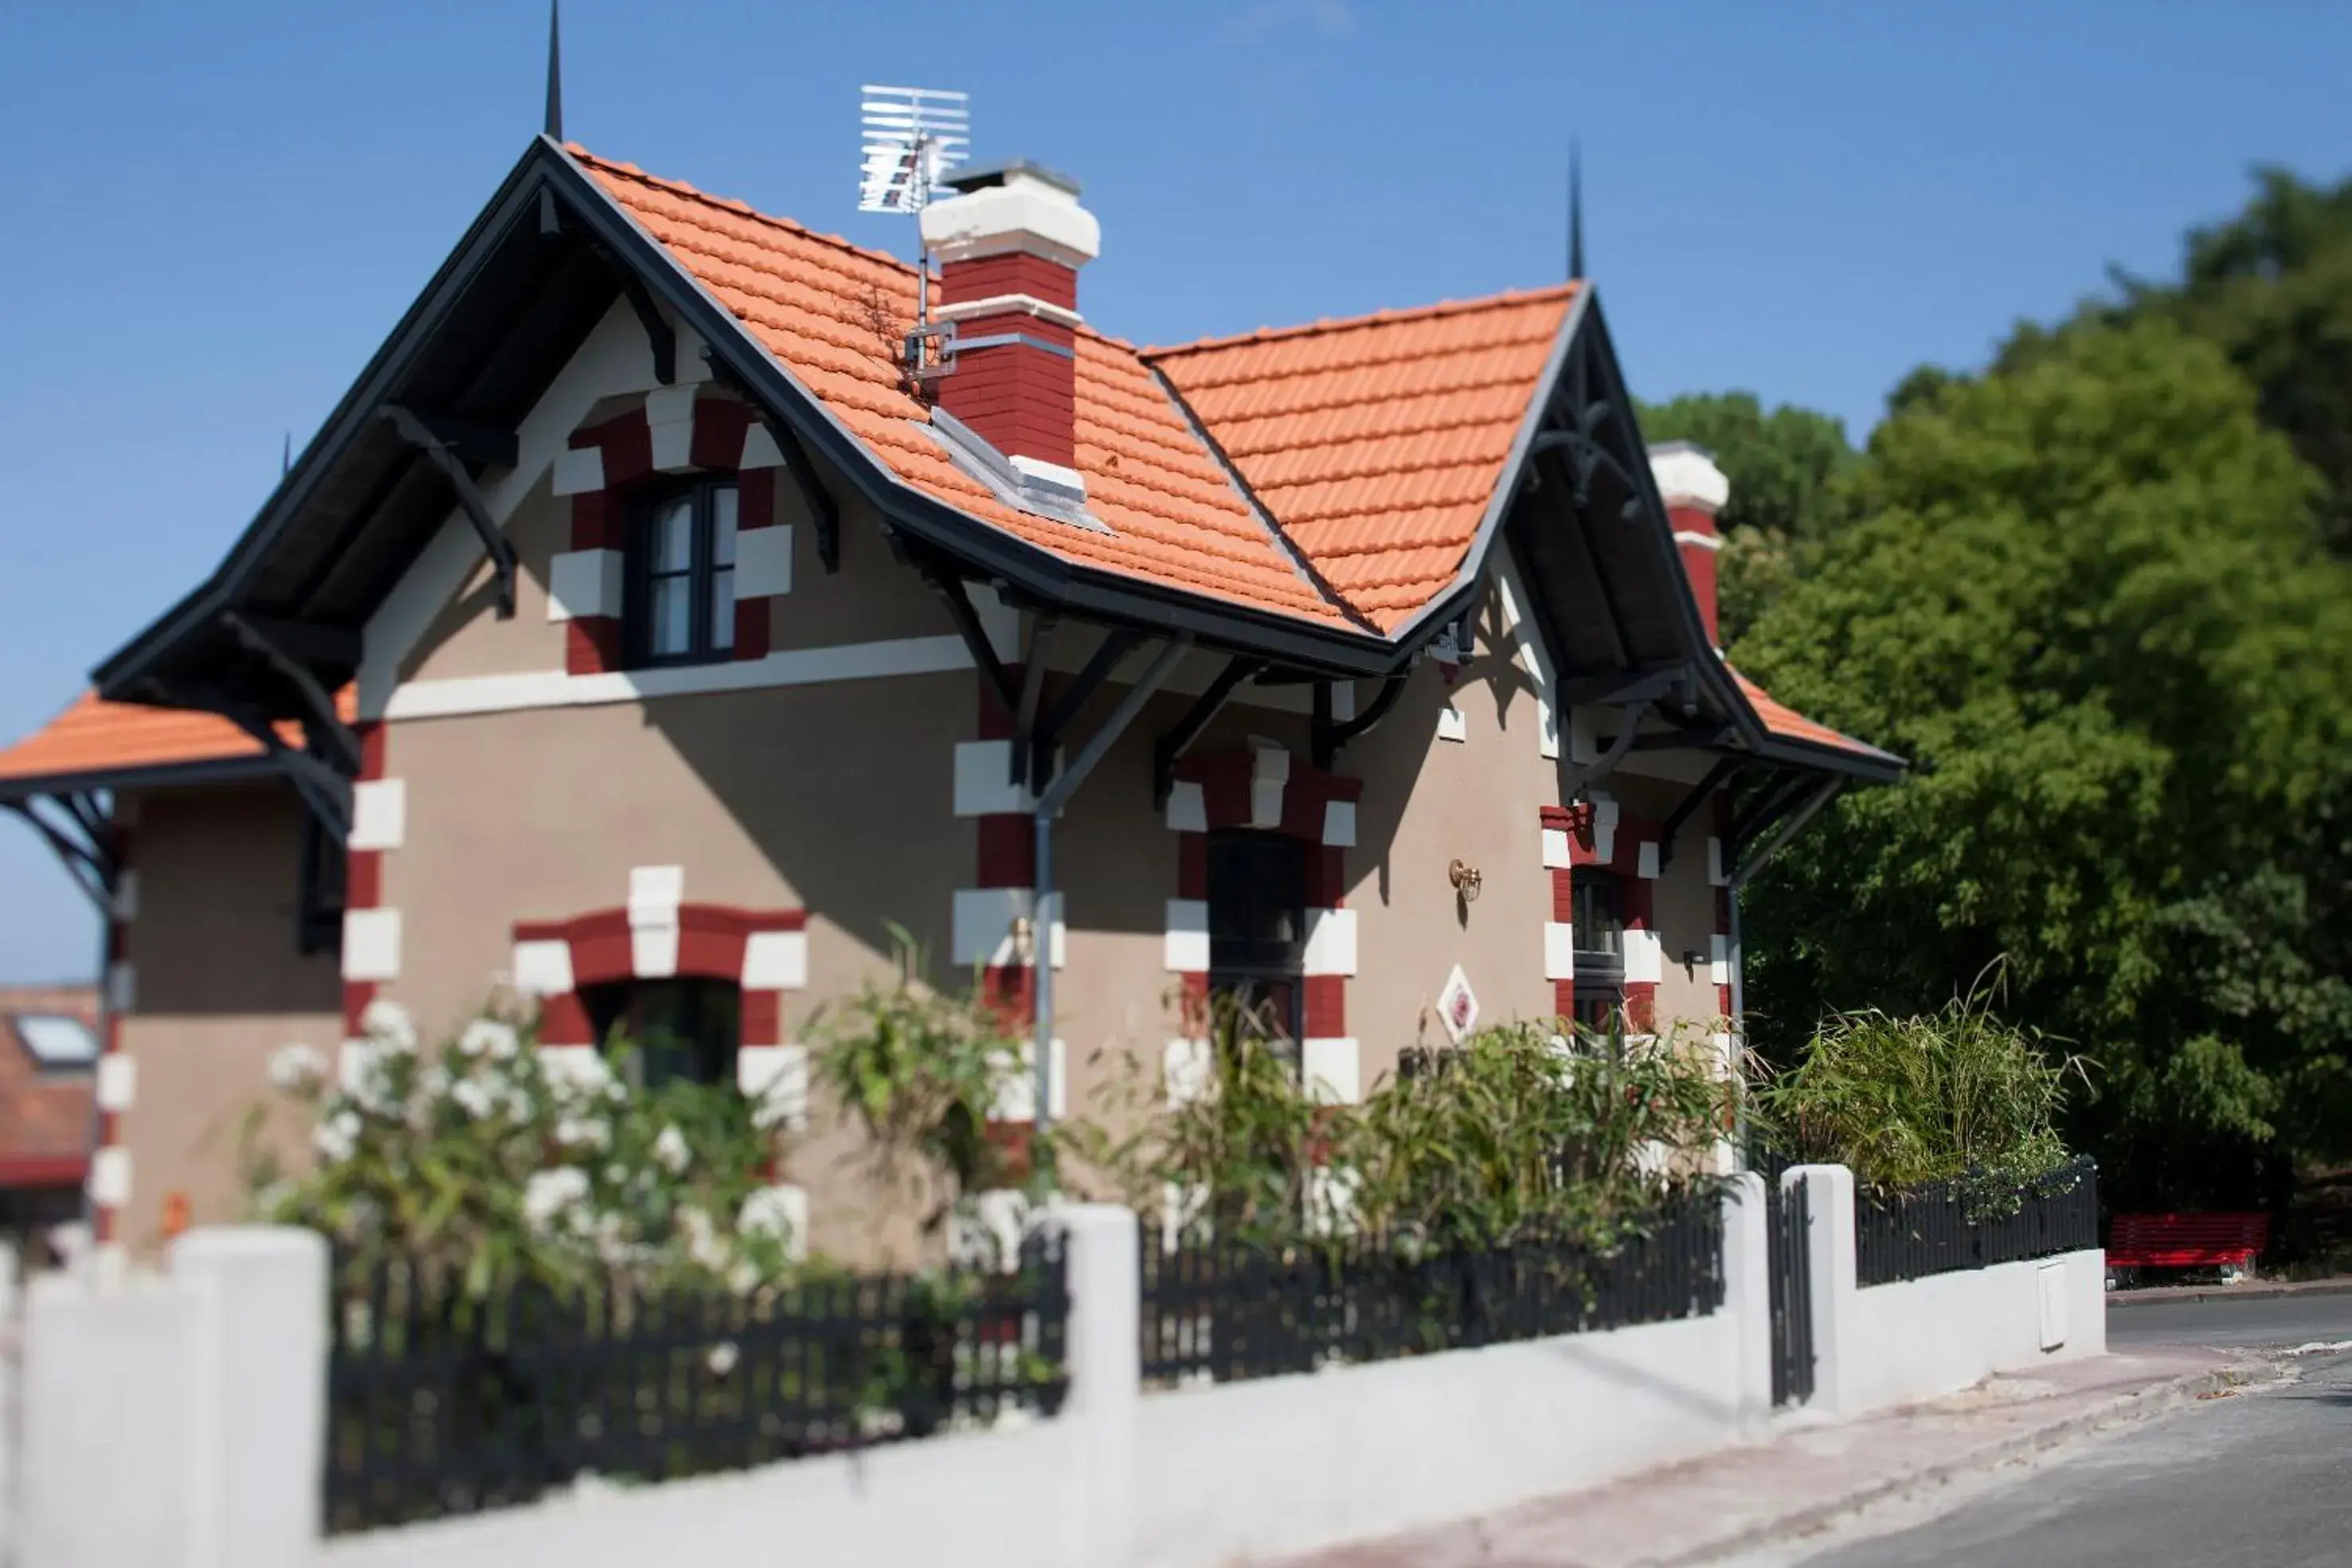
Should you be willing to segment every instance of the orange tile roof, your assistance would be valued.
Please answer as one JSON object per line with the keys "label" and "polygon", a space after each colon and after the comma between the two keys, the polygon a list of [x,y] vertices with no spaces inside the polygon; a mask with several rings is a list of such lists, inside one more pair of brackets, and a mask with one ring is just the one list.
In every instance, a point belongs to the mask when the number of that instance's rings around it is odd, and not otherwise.
{"label": "orange tile roof", "polygon": [[1892,755],[1808,718],[1777,701],[1748,677],[1735,669],[1731,672],[1740,689],[1771,734],[1783,738],[1801,740],[1865,755],[1892,758]]}
{"label": "orange tile roof", "polygon": [[1131,345],[1086,329],[1077,332],[1076,465],[1087,480],[1089,510],[1113,531],[1103,535],[1013,509],[961,470],[922,428],[928,411],[900,386],[897,340],[915,318],[917,271],[894,258],[593,155],[576,145],[567,149],[608,193],[904,483],[1070,561],[1321,623],[1348,624],[1346,612],[1320,593],[1253,512]]}
{"label": "orange tile roof", "polygon": [[1455,580],[1493,496],[1577,287],[1568,285],[1143,351],[1176,387],[1281,528],[1347,603],[1385,632],[1395,629]]}
{"label": "orange tile roof", "polygon": [[[14,746],[0,750],[0,782],[95,773],[116,773],[144,768],[261,756],[259,744],[227,720],[211,713],[112,703],[86,692],[55,719]],[[347,687],[337,701],[341,716],[348,723],[356,716],[356,695]],[[291,726],[279,727],[289,745],[300,745],[300,736]]]}

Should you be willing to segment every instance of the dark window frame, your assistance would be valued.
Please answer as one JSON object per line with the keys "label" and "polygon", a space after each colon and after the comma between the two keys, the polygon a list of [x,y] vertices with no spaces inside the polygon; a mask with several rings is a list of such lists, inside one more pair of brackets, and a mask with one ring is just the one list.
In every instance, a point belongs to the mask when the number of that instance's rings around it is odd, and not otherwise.
{"label": "dark window frame", "polygon": [[[662,979],[623,979],[583,988],[579,998],[590,1015],[599,1052],[608,1049],[617,1027],[631,1024],[631,1042],[640,1053],[627,1068],[635,1087],[642,1089],[679,1079],[725,1087],[735,1087],[741,1048],[741,989],[736,982],[713,977],[678,976]],[[666,995],[675,999],[680,1011],[689,1014],[689,1033],[664,1028],[667,1039],[658,1038],[643,1024],[643,1009],[650,999]]]}
{"label": "dark window frame", "polygon": [[[624,550],[623,638],[625,662],[630,668],[679,667],[730,661],[735,656],[734,612],[738,600],[731,588],[741,523],[739,476],[727,473],[703,475],[649,487],[631,497]],[[688,632],[685,649],[663,653],[653,649],[655,582],[679,576],[688,579]],[[657,520],[683,497],[693,506],[688,567],[683,573],[657,571],[655,547]],[[722,492],[735,495],[738,541],[725,564],[715,560],[719,497]],[[723,643],[713,612],[712,598],[716,579],[723,572],[731,580]]]}
{"label": "dark window frame", "polygon": [[296,910],[296,945],[298,956],[313,956],[339,952],[347,900],[348,850],[330,834],[314,813],[306,809],[302,816],[298,859]]}
{"label": "dark window frame", "polygon": [[[1587,865],[1571,870],[1571,925],[1574,973],[1572,983],[1575,1021],[1600,1031],[1622,1027],[1624,995],[1623,954],[1629,889],[1628,878],[1605,867]],[[1594,944],[1591,938],[1605,933],[1605,943]]]}
{"label": "dark window frame", "polygon": [[[1307,846],[1294,836],[1266,830],[1229,828],[1211,831],[1206,850],[1211,995],[1235,997],[1244,1008],[1272,1002],[1279,1029],[1293,1043],[1303,1038],[1307,913],[1306,895]],[[1288,919],[1288,934],[1244,932],[1236,925],[1266,922],[1269,915]],[[1238,888],[1232,880],[1237,873],[1247,880]]]}

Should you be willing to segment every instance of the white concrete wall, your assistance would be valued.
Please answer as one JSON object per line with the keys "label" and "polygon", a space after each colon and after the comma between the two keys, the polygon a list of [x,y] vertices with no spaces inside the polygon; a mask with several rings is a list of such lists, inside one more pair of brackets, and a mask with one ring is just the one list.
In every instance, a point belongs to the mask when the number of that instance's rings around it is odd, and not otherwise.
{"label": "white concrete wall", "polygon": [[1727,1312],[1707,1317],[1154,1396],[1138,1412],[1135,1563],[1155,1568],[1200,1568],[1463,1517],[1729,1446],[1742,1437],[1738,1331]]}
{"label": "white concrete wall", "polygon": [[[1860,1289],[1853,1295],[1847,1334],[1840,1345],[1842,1410],[1850,1413],[1927,1399],[1965,1389],[1996,1373],[2024,1371],[2042,1362],[2105,1354],[2104,1252],[2093,1249]],[[2057,1299],[2064,1301],[2056,1345],[2042,1346],[2042,1276],[2054,1271],[2060,1278]]]}
{"label": "white concrete wall", "polygon": [[1843,1166],[1806,1166],[1783,1173],[1783,1189],[1803,1181],[1808,1190],[1811,1274],[1816,1361],[1813,1408],[1840,1415],[1853,1415],[1958,1392],[1998,1372],[2021,1371],[2045,1361],[2105,1354],[2105,1254],[2100,1249],[1866,1288],[1856,1284],[1854,1178]]}

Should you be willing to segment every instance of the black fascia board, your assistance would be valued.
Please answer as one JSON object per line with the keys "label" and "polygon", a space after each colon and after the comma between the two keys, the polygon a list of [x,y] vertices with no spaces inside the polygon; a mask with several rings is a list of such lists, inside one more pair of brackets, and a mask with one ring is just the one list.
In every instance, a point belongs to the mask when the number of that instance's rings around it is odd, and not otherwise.
{"label": "black fascia board", "polygon": [[282,771],[271,758],[258,753],[196,761],[80,771],[0,780],[0,800],[27,800],[91,790],[197,786],[284,778]]}

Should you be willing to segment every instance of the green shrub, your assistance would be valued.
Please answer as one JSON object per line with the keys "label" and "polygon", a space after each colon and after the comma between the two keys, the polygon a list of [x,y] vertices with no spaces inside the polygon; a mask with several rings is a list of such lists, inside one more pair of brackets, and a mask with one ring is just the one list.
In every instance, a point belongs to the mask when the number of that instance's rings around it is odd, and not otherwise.
{"label": "green shrub", "polygon": [[1972,1176],[2011,1185],[2045,1174],[2068,1155],[2055,1127],[2070,1076],[2089,1082],[2084,1058],[2053,1053],[2041,1035],[2008,1023],[1993,1013],[1994,986],[1982,982],[1934,1014],[1897,1019],[1875,1010],[1837,1014],[1821,1022],[1797,1064],[1762,1078],[1753,1095],[1754,1129],[1767,1143],[1795,1158],[1848,1165],[1864,1184],[1893,1188]]}

